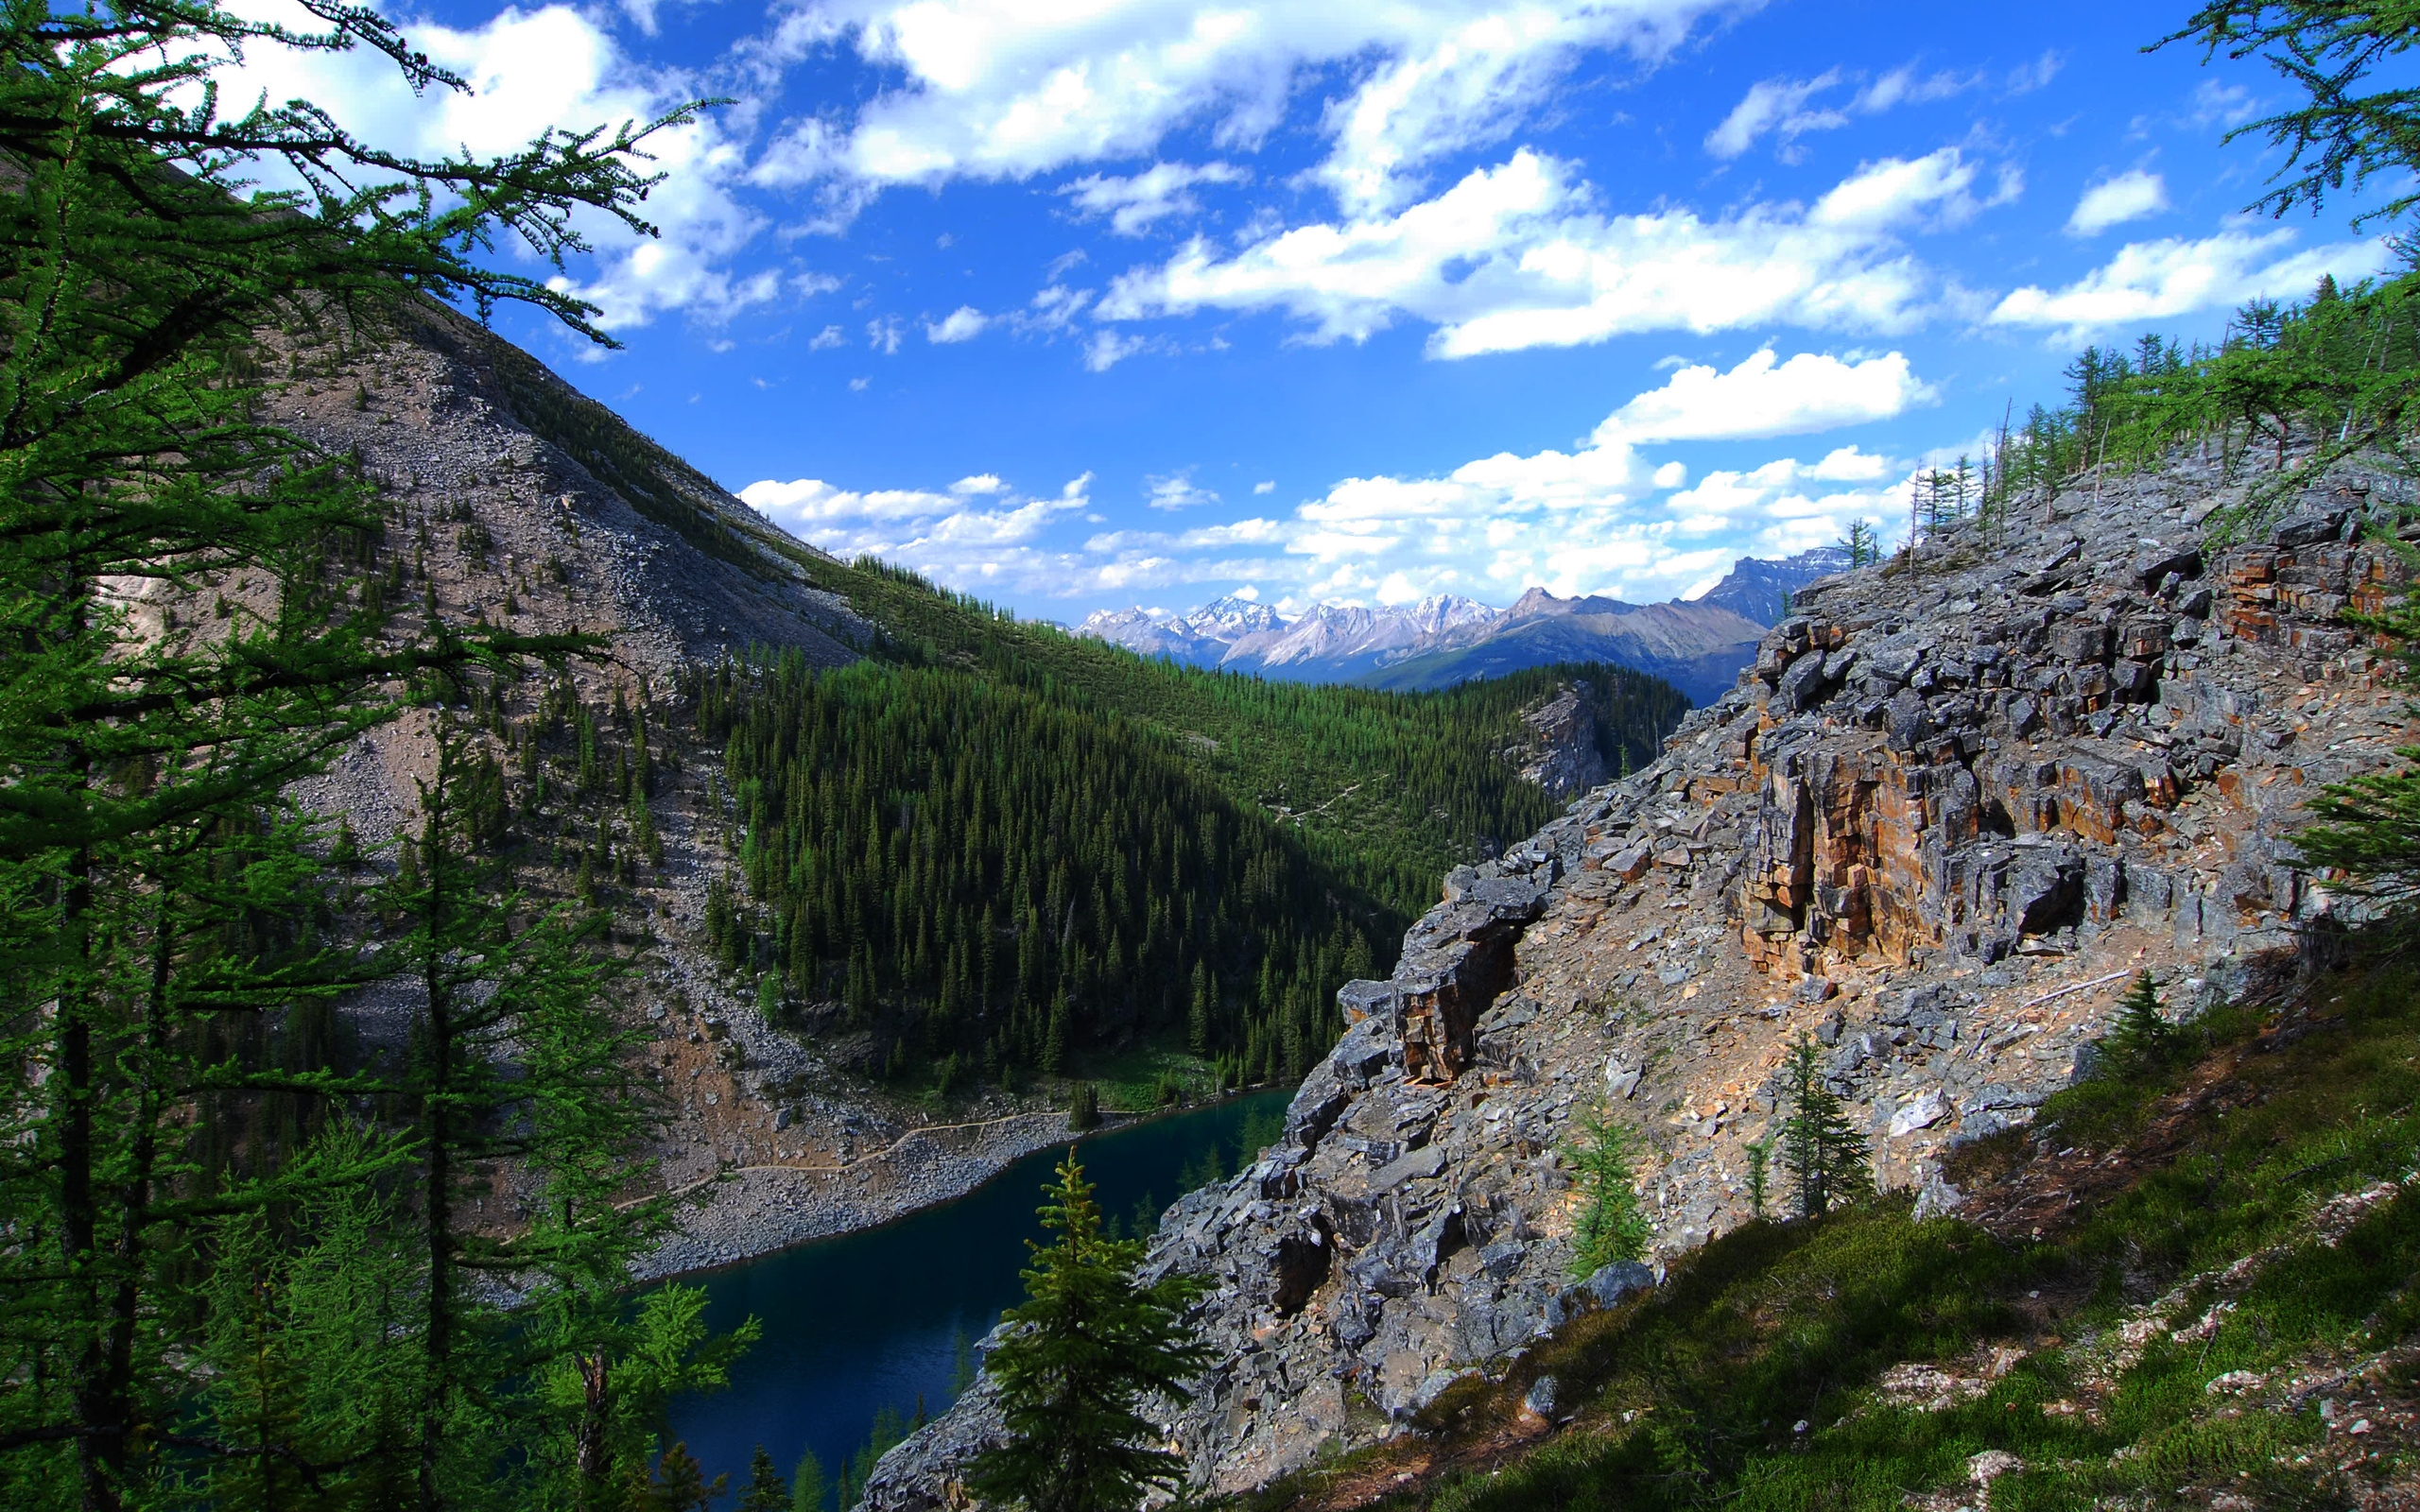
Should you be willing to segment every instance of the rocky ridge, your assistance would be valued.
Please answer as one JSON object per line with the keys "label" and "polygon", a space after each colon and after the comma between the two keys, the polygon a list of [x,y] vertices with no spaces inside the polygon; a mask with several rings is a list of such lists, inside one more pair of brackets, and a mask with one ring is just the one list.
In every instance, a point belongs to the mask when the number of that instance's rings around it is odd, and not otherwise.
{"label": "rocky ridge", "polygon": [[[410,592],[427,613],[461,625],[482,620],[529,633],[589,630],[610,640],[611,660],[572,664],[580,697],[596,708],[647,687],[660,719],[658,755],[685,765],[650,800],[665,856],[622,885],[616,922],[637,950],[628,1009],[648,1034],[640,1060],[664,1095],[668,1123],[654,1148],[659,1187],[681,1194],[681,1228],[644,1266],[653,1276],[729,1263],[804,1240],[872,1225],[964,1194],[1022,1154],[1066,1138],[1063,1114],[997,1096],[947,1123],[838,1076],[821,1051],[766,1022],[745,985],[716,966],[703,931],[708,882],[728,865],[728,821],[711,797],[712,753],[678,751],[680,673],[757,644],[790,647],[821,665],[848,662],[876,630],[839,597],[808,585],[795,561],[819,558],[510,345],[445,310],[411,311],[393,336],[333,360],[316,352],[298,362],[273,398],[273,417],[337,455],[353,455],[391,504],[386,549],[415,564]],[[324,773],[298,784],[297,798],[318,813],[344,816],[377,868],[389,865],[377,850],[414,817],[416,784],[435,771],[436,713],[417,709],[362,737]],[[412,1005],[401,988],[379,988],[346,1005],[347,1020],[366,1045],[401,1044]],[[470,1222],[509,1230],[526,1215],[510,1181],[471,1204]],[[200,610],[152,583],[135,608],[152,627]],[[266,611],[269,584],[230,580],[208,592]],[[507,716],[526,715],[538,688],[527,684],[508,696]]]}
{"label": "rocky ridge", "polygon": [[[2382,654],[2340,615],[2382,605],[2403,583],[2394,552],[2356,539],[2398,483],[2348,471],[2303,492],[2284,519],[2234,544],[2204,528],[2245,490],[2213,470],[2185,466],[2026,503],[2001,526],[1953,529],[1906,558],[1808,584],[1728,693],[1690,715],[1651,767],[1580,798],[1565,816],[1495,862],[1448,877],[1443,901],[1411,930],[1393,978],[1343,988],[1347,1033],[1292,1100],[1283,1139],[1234,1180],[1191,1194],[1166,1212],[1148,1264],[1213,1276],[1199,1319],[1219,1360],[1167,1420],[1199,1490],[1244,1489],[1331,1452],[1392,1434],[1460,1375],[1498,1367],[1543,1332],[1644,1278],[1569,1276],[1573,1196],[1559,1156],[1576,1116],[1603,1105],[1637,1128],[1657,1254],[1684,1252],[1750,1215],[1746,1146],[1768,1132],[1785,1052],[1806,1035],[1869,1132],[1877,1177],[1937,1211],[1960,1204],[1937,1162],[1954,1143],[2028,1122],[2040,1101],[2090,1068],[2108,1012],[2130,976],[2152,969],[2177,1015],[2286,984],[2341,927],[2342,906],[2298,866],[2289,838],[2319,786],[2386,763],[2411,726]],[[956,1468],[998,1430],[981,1386],[879,1467],[866,1503],[885,1512],[961,1502]]]}

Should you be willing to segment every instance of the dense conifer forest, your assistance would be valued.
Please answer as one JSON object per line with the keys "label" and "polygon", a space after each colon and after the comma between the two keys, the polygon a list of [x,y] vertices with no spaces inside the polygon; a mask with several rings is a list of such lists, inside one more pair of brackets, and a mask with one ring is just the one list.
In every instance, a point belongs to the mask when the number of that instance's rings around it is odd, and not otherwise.
{"label": "dense conifer forest", "polygon": [[[1612,766],[1645,760],[1684,704],[1667,686],[1616,667],[1553,667],[1423,696],[1272,683],[1164,665],[1012,622],[885,574],[936,608],[925,623],[944,632],[991,629],[976,669],[925,642],[840,671],[818,674],[794,656],[718,667],[691,689],[701,735],[722,748],[737,873],[709,898],[709,934],[727,967],[766,971],[785,1003],[840,1002],[850,1026],[876,1030],[889,1069],[936,1068],[940,1083],[1063,1071],[1072,1051],[1175,1030],[1236,1082],[1299,1076],[1334,1038],[1336,987],[1391,965],[1394,940],[1449,866],[1537,828],[1556,807],[1507,760],[1522,712],[1572,679],[1590,686]],[[1343,799],[1348,816],[1297,813],[1320,790]]]}

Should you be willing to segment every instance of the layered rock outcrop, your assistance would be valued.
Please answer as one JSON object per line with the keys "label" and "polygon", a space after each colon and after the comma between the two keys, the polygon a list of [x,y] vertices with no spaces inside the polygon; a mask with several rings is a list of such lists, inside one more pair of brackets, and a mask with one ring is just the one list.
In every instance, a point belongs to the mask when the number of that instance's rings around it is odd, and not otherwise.
{"label": "layered rock outcrop", "polygon": [[1551,799],[1565,799],[1601,782],[1608,773],[1599,743],[1599,725],[1590,701],[1591,690],[1586,682],[1564,685],[1553,696],[1523,713],[1524,739],[1505,754],[1525,780],[1535,783]]}
{"label": "layered rock outcrop", "polygon": [[[1458,871],[1410,936],[1393,978],[1343,989],[1347,1032],[1292,1101],[1283,1140],[1234,1180],[1189,1194],[1165,1213],[1149,1264],[1215,1277],[1199,1319],[1220,1359],[1167,1420],[1199,1488],[1232,1490],[1392,1431],[1461,1373],[1489,1367],[1604,1293],[1570,1278],[1573,1196],[1562,1159],[1575,1118],[1602,1106],[1635,1126],[1646,1153],[1640,1183],[1662,1255],[1686,1250],[1750,1215],[1747,1145],[1768,1133],[1787,1048],[1811,1036],[1831,1083],[1865,1122],[1879,1180],[1954,1208],[1936,1161],[1950,1143],[2027,1122],[2042,1099],[2089,1067],[2107,1015],[2130,976],[2150,968],[2181,1015],[2296,970],[2336,928],[2342,905],[2297,863],[2290,837],[2321,786],[2387,763],[2411,728],[2383,651],[2341,617],[2402,591],[2395,553],[2358,539],[2387,481],[2347,473],[2306,494],[2284,521],[2233,545],[2204,527],[2239,494],[2216,474],[2187,468],[2027,505],[2000,524],[1959,528],[1892,562],[1809,584],[1731,690],[1688,716],[1653,766],[1579,799],[1566,816],[1488,866]],[[996,1423],[982,1390],[884,1460],[867,1493],[873,1508],[922,1508],[960,1500],[955,1469]]]}

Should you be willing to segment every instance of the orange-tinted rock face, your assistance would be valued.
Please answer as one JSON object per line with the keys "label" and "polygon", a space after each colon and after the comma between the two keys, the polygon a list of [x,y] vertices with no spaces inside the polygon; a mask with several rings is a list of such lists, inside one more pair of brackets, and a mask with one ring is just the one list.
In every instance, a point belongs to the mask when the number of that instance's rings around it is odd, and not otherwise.
{"label": "orange-tinted rock face", "polygon": [[[2309,787],[2299,775],[2281,791],[2269,770],[2312,723],[2275,707],[2282,687],[2311,679],[2314,703],[2341,703],[2347,693],[2372,710],[2376,670],[2363,636],[2340,619],[2348,606],[2383,604],[2402,588],[2401,561],[2386,547],[2309,539],[2307,521],[2269,542],[2219,554],[2207,574],[2167,571],[2150,592],[2117,567],[2011,592],[1973,584],[1970,614],[1911,636],[1912,607],[1893,614],[1887,600],[1922,594],[1922,577],[1897,593],[1831,590],[1815,595],[1825,615],[1779,627],[1741,691],[1691,720],[1723,722],[1705,749],[1716,768],[1692,774],[1687,791],[1720,808],[1749,791],[1745,852],[1732,895],[1742,950],[1763,970],[1805,973],[1827,960],[1906,959],[1927,946],[1996,960],[2036,936],[2109,924],[2135,911],[2184,916],[2197,932],[2286,918],[2300,887],[2276,842],[2277,808]],[[2206,898],[2173,885],[2171,852],[2207,839],[2277,885]],[[2178,836],[2170,817],[2197,791],[2219,806]]]}
{"label": "orange-tinted rock face", "polygon": [[[1687,716],[1652,766],[1584,798],[1502,859],[1449,877],[1443,901],[1413,928],[1392,980],[1349,984],[1339,998],[1353,1027],[1295,1096],[1284,1138],[1236,1178],[1186,1196],[1166,1214],[1149,1263],[1214,1276],[1201,1323],[1220,1356],[1170,1430],[1201,1488],[1237,1491],[1401,1424],[1461,1373],[1488,1366],[1592,1302],[1569,1277],[1576,1194],[1563,1161],[1578,1120],[1603,1111],[1632,1130],[1656,1251],[1676,1255],[1747,1219],[1749,1146],[1774,1134],[1782,1061],[1805,1041],[1865,1134],[1879,1181],[1953,1206],[1937,1163],[1949,1143],[2028,1122],[2040,1101],[2090,1067],[2110,1006],[2136,971],[2153,969],[2177,1011],[2209,1005],[2293,954],[2330,903],[2295,864],[2291,834],[2320,785],[2389,762],[2410,730],[2374,648],[2333,615],[2401,591],[2394,554],[2347,541],[2352,516],[2331,496],[2240,548],[2210,548],[2195,509],[2222,480],[2181,472],[2113,486],[2097,504],[2038,504],[1993,533],[1969,527],[1900,562],[1812,586],[1733,691]],[[882,1500],[880,1512],[917,1512],[910,1497]]]}

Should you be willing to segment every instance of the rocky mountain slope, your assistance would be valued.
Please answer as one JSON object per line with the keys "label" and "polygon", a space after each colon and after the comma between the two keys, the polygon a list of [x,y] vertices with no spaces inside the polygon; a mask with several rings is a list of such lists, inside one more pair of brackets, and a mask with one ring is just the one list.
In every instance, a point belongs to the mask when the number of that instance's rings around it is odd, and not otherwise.
{"label": "rocky mountain slope", "polygon": [[[1340,996],[1352,1027],[1292,1101],[1284,1139],[1235,1179],[1190,1194],[1165,1213],[1149,1263],[1215,1278],[1199,1318],[1219,1359],[1168,1422],[1198,1488],[1234,1491],[1395,1431],[1446,1386],[1653,1276],[1615,1268],[1575,1285],[1569,1273],[1574,1199],[1559,1154],[1582,1113],[1604,1106],[1637,1129],[1657,1255],[1685,1253],[1749,1217],[1747,1146],[1770,1132],[1783,1056],[1805,1036],[1867,1130],[1878,1178],[1937,1211],[1962,1202],[1940,1166],[1953,1145],[2016,1125],[2085,1070],[2125,981],[2149,968],[2183,1015],[2290,980],[2335,936],[2342,905],[2299,868],[2289,838],[2319,786],[2387,762],[2411,725],[2378,650],[2339,618],[2400,590],[2400,558],[2354,537],[2392,480],[2343,472],[2240,541],[2207,530],[2244,490],[2194,465],[2024,503],[2001,527],[1962,526],[1890,563],[1808,583],[1733,688],[1691,715],[1651,767],[1586,796],[1502,861],[1453,874],[1388,981],[1352,983]],[[866,1498],[873,1508],[923,1508],[956,1500],[956,1467],[996,1428],[981,1387],[882,1463]]]}
{"label": "rocky mountain slope", "polygon": [[[1166,674],[1046,627],[1020,627],[899,574],[837,560],[789,536],[507,343],[445,311],[425,307],[375,344],[286,355],[273,416],[379,482],[388,513],[367,592],[444,622],[603,635],[610,651],[445,712],[424,707],[372,731],[296,796],[319,812],[343,816],[373,870],[392,867],[388,843],[416,820],[418,784],[433,773],[440,718],[502,770],[517,876],[542,897],[600,888],[636,965],[626,996],[666,1112],[654,1181],[685,1196],[681,1230],[649,1263],[656,1274],[697,1268],[878,1221],[965,1192],[1018,1155],[1066,1137],[1046,1092],[959,1091],[947,1105],[887,1093],[856,1072],[866,1036],[807,1033],[840,1005],[786,1001],[769,1022],[754,971],[735,970],[709,925],[716,882],[731,886],[744,822],[686,692],[698,670],[758,647],[782,648],[814,667],[901,654],[967,666],[1035,657],[1104,705],[1163,697],[1153,713],[1219,732],[1183,747],[1206,778],[1257,761],[1299,779],[1278,800],[1315,788],[1321,839],[1370,821],[1351,804],[1357,782],[1324,768],[1297,728],[1270,723],[1255,708],[1210,710],[1167,697]],[[1473,760],[1536,782],[1593,782],[1608,745],[1645,753],[1669,715],[1622,706],[1604,729],[1575,700],[1528,725],[1503,713],[1516,736],[1468,740]],[[228,581],[193,599],[149,586],[138,610],[153,626],[209,612],[212,595],[268,610],[270,584]],[[364,1048],[399,1045],[411,1018],[406,998],[379,990],[346,1010]],[[620,778],[642,747],[658,779],[647,787],[645,831]],[[522,1216],[515,1194],[500,1190],[471,1217],[508,1229]],[[1519,830],[1541,811],[1528,796]]]}
{"label": "rocky mountain slope", "polygon": [[1421,689],[1555,662],[1607,662],[1661,676],[1701,702],[1718,695],[1753,655],[1754,644],[1796,587],[1847,564],[1844,552],[1821,548],[1775,562],[1743,558],[1721,582],[1695,599],[1642,607],[1598,595],[1563,599],[1532,587],[1511,608],[1500,610],[1459,595],[1442,595],[1393,608],[1320,605],[1289,622],[1264,605],[1223,596],[1181,616],[1136,609],[1093,613],[1077,631],[1150,656],[1296,680],[1359,682],[1392,688]]}
{"label": "rocky mountain slope", "polygon": [[[702,939],[708,880],[728,868],[728,822],[710,799],[714,753],[683,749],[682,673],[756,644],[787,647],[819,665],[851,661],[879,631],[839,596],[810,585],[803,566],[837,563],[786,535],[510,345],[447,312],[423,309],[396,337],[330,361],[316,354],[289,375],[274,417],[339,455],[353,454],[391,500],[385,549],[427,613],[461,624],[483,619],[529,633],[585,630],[609,637],[612,659],[572,665],[573,691],[607,737],[630,732],[612,713],[616,702],[650,710],[654,755],[676,774],[651,800],[664,858],[631,869],[614,898],[619,930],[640,950],[630,1011],[652,1035],[644,1055],[671,1119],[656,1147],[662,1185],[689,1194],[683,1230],[652,1262],[660,1273],[687,1269],[868,1224],[968,1191],[1010,1159],[1063,1137],[1063,1115],[996,1098],[944,1120],[837,1077],[814,1050],[766,1023],[746,986],[718,968]],[[417,710],[368,735],[297,796],[320,812],[344,816],[371,857],[415,817],[415,785],[435,769],[434,711]],[[376,997],[347,1011],[367,1043],[401,1036],[408,1014]],[[548,684],[536,679],[512,691],[494,712],[496,728],[533,718]],[[619,802],[604,802],[578,827],[601,826],[625,859],[637,848]],[[510,1228],[520,1214],[509,1191],[488,1199],[474,1220]],[[569,868],[540,866],[527,875],[534,888],[569,889]],[[196,610],[164,593],[145,606],[154,618]],[[267,584],[220,584],[230,599],[262,598]],[[492,730],[473,737],[503,751]]]}

